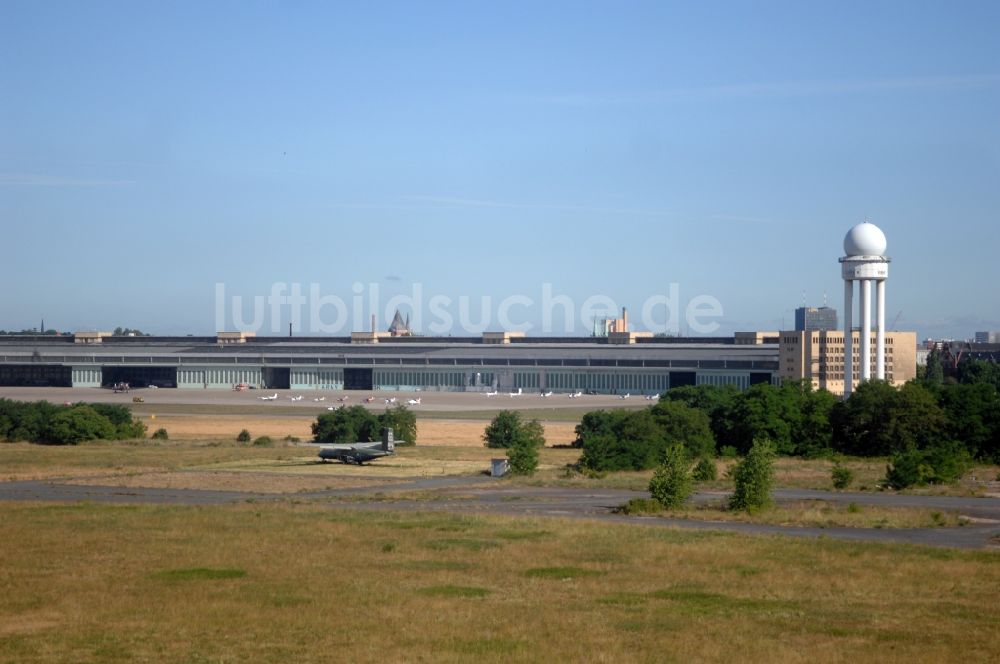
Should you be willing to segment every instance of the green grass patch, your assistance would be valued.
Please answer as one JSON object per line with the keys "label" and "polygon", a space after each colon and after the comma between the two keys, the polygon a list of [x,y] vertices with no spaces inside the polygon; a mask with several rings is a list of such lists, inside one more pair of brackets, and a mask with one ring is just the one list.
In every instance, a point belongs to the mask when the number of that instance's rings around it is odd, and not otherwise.
{"label": "green grass patch", "polygon": [[549,538],[554,534],[550,531],[538,530],[501,530],[493,534],[500,539],[512,541],[537,540]]}
{"label": "green grass patch", "polygon": [[396,564],[397,567],[405,569],[421,571],[465,571],[470,569],[474,566],[469,563],[445,560],[414,560],[412,561],[402,561]]}
{"label": "green grass patch", "polygon": [[468,538],[443,538],[425,542],[425,546],[432,549],[439,550],[458,548],[474,551],[479,551],[491,548],[497,548],[501,546],[499,542],[492,540]]}
{"label": "green grass patch", "polygon": [[488,596],[491,591],[485,588],[467,586],[445,585],[433,586],[417,590],[418,594],[425,596],[453,598],[480,598]]}
{"label": "green grass patch", "polygon": [[247,576],[247,572],[243,569],[229,568],[184,568],[180,569],[166,570],[155,573],[153,577],[161,580],[174,581],[205,580],[216,580],[242,578]]}
{"label": "green grass patch", "polygon": [[532,568],[525,571],[524,576],[531,578],[538,578],[564,580],[601,575],[600,572],[572,566],[556,566],[554,567],[546,567]]}

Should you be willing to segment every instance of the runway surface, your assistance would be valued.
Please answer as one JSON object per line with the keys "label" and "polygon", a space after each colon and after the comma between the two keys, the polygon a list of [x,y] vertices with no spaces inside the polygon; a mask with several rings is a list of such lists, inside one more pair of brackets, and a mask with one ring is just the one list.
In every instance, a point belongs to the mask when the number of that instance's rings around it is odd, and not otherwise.
{"label": "runway surface", "polygon": [[[770,535],[923,545],[969,549],[1000,550],[1000,499],[829,492],[805,490],[776,490],[773,495],[778,503],[806,500],[853,502],[860,505],[905,506],[956,511],[980,521],[962,527],[901,529],[784,526],[655,517],[629,516],[615,513],[614,509],[633,498],[648,496],[645,492],[600,489],[512,487],[499,480],[483,476],[403,480],[388,486],[361,487],[290,494],[274,494],[184,489],[155,489],[63,484],[58,482],[26,481],[0,483],[0,501],[136,503],[192,505],[222,505],[248,501],[263,502],[290,498],[323,501],[332,509],[387,511],[437,511],[529,517],[585,519],[650,526],[737,532],[754,535]],[[433,500],[393,500],[390,492],[403,491],[437,492]],[[719,493],[703,493],[695,495],[694,500],[706,501],[720,498]],[[374,493],[381,494],[378,501],[357,500]],[[353,500],[337,502],[347,496]]]}

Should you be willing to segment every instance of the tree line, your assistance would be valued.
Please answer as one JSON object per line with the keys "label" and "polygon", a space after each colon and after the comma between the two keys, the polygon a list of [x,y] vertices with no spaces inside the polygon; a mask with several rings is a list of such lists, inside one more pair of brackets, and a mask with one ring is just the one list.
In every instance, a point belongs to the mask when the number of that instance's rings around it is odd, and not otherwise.
{"label": "tree line", "polygon": [[955,379],[944,379],[939,372],[929,372],[897,389],[885,381],[870,381],[859,385],[848,399],[841,400],[825,390],[814,390],[809,382],[786,382],[781,385],[759,384],[741,392],[732,386],[686,386],[668,390],[657,404],[641,411],[610,410],[587,413],[577,427],[575,445],[582,448],[581,465],[592,470],[637,470],[657,467],[670,444],[680,443],[691,458],[745,455],[757,440],[767,440],[778,455],[822,457],[840,454],[867,457],[890,457],[892,465],[887,479],[894,484],[893,468],[904,475],[894,479],[898,484],[951,481],[972,461],[1000,462],[1000,366],[976,359],[961,363]]}
{"label": "tree line", "polygon": [[49,444],[75,444],[91,440],[121,440],[145,438],[146,425],[135,418],[126,406],[96,403],[81,403],[69,405],[56,405],[45,401],[27,402],[0,399],[0,439],[7,441],[24,441]]}

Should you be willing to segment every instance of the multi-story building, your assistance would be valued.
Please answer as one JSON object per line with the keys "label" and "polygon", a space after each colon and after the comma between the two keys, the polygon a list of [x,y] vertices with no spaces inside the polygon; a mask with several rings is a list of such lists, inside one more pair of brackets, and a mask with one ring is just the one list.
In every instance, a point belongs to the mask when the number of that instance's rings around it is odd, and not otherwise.
{"label": "multi-story building", "polygon": [[974,341],[975,343],[986,344],[993,344],[1000,343],[1000,332],[994,331],[979,331],[975,332]]}
{"label": "multi-story building", "polygon": [[795,310],[795,330],[800,331],[807,331],[818,330],[823,331],[836,330],[838,327],[837,310],[830,307],[825,306],[821,307],[800,307]]}
{"label": "multi-story building", "polygon": [[[839,330],[818,331],[784,331],[779,334],[779,374],[782,380],[810,380],[816,389],[825,389],[837,395],[844,395],[844,332]],[[885,379],[893,385],[899,386],[916,376],[916,359],[917,341],[915,332],[904,332],[892,331],[885,334]],[[857,385],[861,376],[859,361],[860,332],[854,329],[853,340],[855,355],[853,366],[853,386]],[[875,337],[870,337],[872,352],[869,354],[874,368],[875,356]]]}

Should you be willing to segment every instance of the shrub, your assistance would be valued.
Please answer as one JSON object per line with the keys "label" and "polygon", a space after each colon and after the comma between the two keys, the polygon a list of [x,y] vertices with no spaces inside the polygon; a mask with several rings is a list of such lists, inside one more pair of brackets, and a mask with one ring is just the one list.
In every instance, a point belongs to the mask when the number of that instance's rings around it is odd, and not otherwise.
{"label": "shrub", "polygon": [[654,499],[638,498],[633,498],[616,510],[627,515],[633,515],[656,514],[663,512],[664,508],[660,502]]}
{"label": "shrub", "polygon": [[689,471],[689,463],[686,450],[681,444],[675,444],[667,449],[662,462],[658,467],[650,481],[648,487],[652,498],[668,509],[674,509],[680,507],[689,497],[692,491],[692,483]]}
{"label": "shrub", "polygon": [[259,447],[269,447],[273,445],[273,442],[271,438],[267,436],[260,436],[253,441],[253,445]]}
{"label": "shrub", "polygon": [[111,439],[115,437],[116,430],[114,425],[105,417],[101,415],[88,405],[82,404],[62,411],[53,416],[50,421],[46,438],[50,442],[58,444],[75,444],[85,441],[99,439]]}
{"label": "shrub", "polygon": [[514,475],[532,475],[536,471],[538,464],[538,457],[537,446],[531,443],[526,439],[522,439],[507,449],[507,456],[509,463],[509,472]]}
{"label": "shrub", "polygon": [[[497,424],[493,433],[502,432],[503,436],[509,436],[509,441],[505,439],[510,473],[516,475],[531,475],[536,471],[538,464],[538,448],[544,446],[544,430],[541,424],[536,420],[524,423],[520,422],[520,417],[516,412],[513,419],[506,416],[510,411],[502,411],[490,425]],[[490,445],[489,435],[490,431],[489,426],[483,436],[487,445]]]}
{"label": "shrub", "polygon": [[735,485],[735,489],[729,503],[732,509],[750,511],[766,507],[771,504],[771,490],[774,472],[773,468],[774,450],[770,442],[765,439],[755,440],[746,457],[736,465],[733,474]]}
{"label": "shrub", "polygon": [[731,445],[725,445],[720,448],[720,457],[727,459],[734,459],[738,457],[739,453],[736,447]]}
{"label": "shrub", "polygon": [[154,432],[151,437],[154,440],[168,440],[169,436],[167,430],[161,427]]}
{"label": "shrub", "polygon": [[301,439],[295,436],[290,435],[286,435],[288,436],[285,436],[284,441],[290,443],[297,443],[301,442]]}
{"label": "shrub", "polygon": [[701,458],[694,468],[692,475],[694,480],[700,482],[709,481],[713,481],[717,479],[717,468],[714,459],[706,456]]}
{"label": "shrub", "polygon": [[486,428],[482,437],[487,448],[508,448],[513,445],[518,431],[522,425],[520,414],[515,411],[501,410]]}
{"label": "shrub", "polygon": [[358,442],[370,442],[378,438],[381,430],[378,416],[362,406],[357,405],[318,415],[316,422],[312,426],[312,431],[315,441],[322,443],[347,444]]}
{"label": "shrub", "polygon": [[885,482],[890,488],[902,489],[912,486],[947,483],[957,480],[967,469],[969,462],[969,456],[964,446],[955,442],[940,443],[929,449],[921,450],[911,448],[893,455],[887,468]]}
{"label": "shrub", "polygon": [[846,489],[853,481],[854,477],[854,473],[848,468],[838,463],[833,466],[831,473],[831,477],[834,488],[840,490]]}
{"label": "shrub", "polygon": [[642,470],[654,468],[662,458],[667,445],[666,440],[650,409],[639,411],[610,411],[605,414],[605,427],[591,431],[582,431],[583,451],[580,464],[594,470],[616,471],[629,470]]}
{"label": "shrub", "polygon": [[394,441],[396,445],[405,446],[415,445],[417,440],[417,430],[416,415],[404,405],[400,404],[386,410],[378,416],[379,432],[387,428],[393,428]]}
{"label": "shrub", "polygon": [[251,438],[251,433],[246,429],[242,429],[239,433],[236,438],[236,442],[245,443],[250,442]]}

